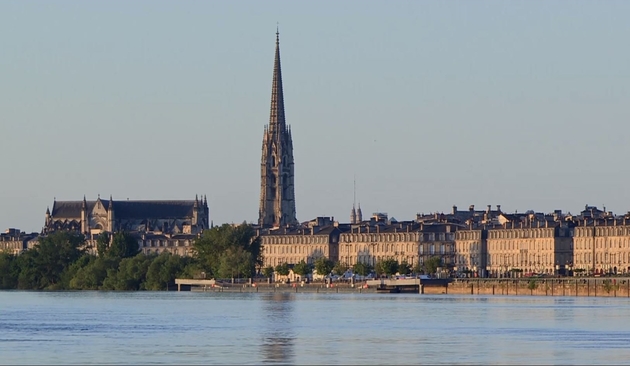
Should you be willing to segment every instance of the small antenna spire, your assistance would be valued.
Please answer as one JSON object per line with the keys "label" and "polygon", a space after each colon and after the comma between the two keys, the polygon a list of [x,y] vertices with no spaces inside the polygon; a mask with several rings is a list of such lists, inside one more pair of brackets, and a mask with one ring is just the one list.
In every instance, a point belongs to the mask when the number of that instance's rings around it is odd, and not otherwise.
{"label": "small antenna spire", "polygon": [[356,175],[354,175],[353,178],[353,207],[355,207],[356,203]]}
{"label": "small antenna spire", "polygon": [[279,42],[279,23],[277,22],[276,40],[277,45]]}

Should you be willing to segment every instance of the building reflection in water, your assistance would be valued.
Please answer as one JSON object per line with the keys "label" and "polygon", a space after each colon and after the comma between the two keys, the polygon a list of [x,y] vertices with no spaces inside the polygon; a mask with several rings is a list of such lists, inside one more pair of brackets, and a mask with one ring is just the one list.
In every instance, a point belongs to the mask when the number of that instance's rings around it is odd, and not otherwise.
{"label": "building reflection in water", "polygon": [[292,324],[294,301],[293,294],[289,293],[282,293],[278,292],[263,297],[263,316],[265,317],[264,326],[262,334],[262,358],[264,363],[274,363],[289,364],[294,363],[295,352],[294,347],[294,339],[295,335]]}

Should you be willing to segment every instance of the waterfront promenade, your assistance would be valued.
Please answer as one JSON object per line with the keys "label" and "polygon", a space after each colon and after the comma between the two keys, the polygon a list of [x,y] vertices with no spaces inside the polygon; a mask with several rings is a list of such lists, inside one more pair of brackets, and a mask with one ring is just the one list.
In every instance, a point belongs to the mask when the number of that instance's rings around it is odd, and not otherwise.
{"label": "waterfront promenade", "polygon": [[[563,296],[604,297],[625,297],[630,298],[630,277],[591,278],[583,277],[563,278],[529,278],[507,279],[454,279],[446,284],[424,285],[421,292],[418,288],[415,292],[424,294],[493,295],[526,296]],[[211,292],[260,292],[271,293],[275,292],[284,293],[377,293],[377,286],[371,286],[364,282],[358,282],[354,284],[339,282],[328,285],[322,282],[285,284],[281,283],[269,283],[240,284],[223,281],[206,280],[204,284],[198,283],[194,286],[182,285],[184,290]],[[177,279],[183,283],[190,281],[185,279]],[[389,280],[388,284],[394,284],[396,280]]]}

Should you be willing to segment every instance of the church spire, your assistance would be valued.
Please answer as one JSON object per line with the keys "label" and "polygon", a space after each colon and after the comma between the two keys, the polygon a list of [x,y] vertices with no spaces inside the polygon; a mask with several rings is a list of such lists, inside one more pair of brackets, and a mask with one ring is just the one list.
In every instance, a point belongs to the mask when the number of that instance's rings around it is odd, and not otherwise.
{"label": "church spire", "polygon": [[280,57],[279,42],[279,32],[277,29],[276,36],[276,44],[274,66],[273,75],[272,90],[270,114],[269,129],[272,132],[277,130],[282,131],[285,129],[285,123],[284,104]]}

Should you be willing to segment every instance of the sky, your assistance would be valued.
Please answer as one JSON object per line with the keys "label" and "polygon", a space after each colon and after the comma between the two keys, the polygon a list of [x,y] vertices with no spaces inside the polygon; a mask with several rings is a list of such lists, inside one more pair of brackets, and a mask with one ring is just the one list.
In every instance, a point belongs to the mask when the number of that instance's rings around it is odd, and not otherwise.
{"label": "sky", "polygon": [[196,194],[207,196],[212,222],[257,222],[260,187],[261,140],[269,117],[276,26],[279,27],[286,120],[291,126],[294,144],[296,208],[300,222],[326,215],[347,223],[353,202],[353,180],[364,216],[378,211],[400,220],[412,220],[417,213],[448,212],[454,204],[462,209],[501,205],[502,211],[579,212],[588,203],[621,215],[630,210],[630,170],[623,159],[629,155],[630,67],[629,1],[264,1],[4,1],[0,2],[0,167],[0,227],[39,232],[53,200],[93,200],[97,197],[138,200],[194,199]]}

